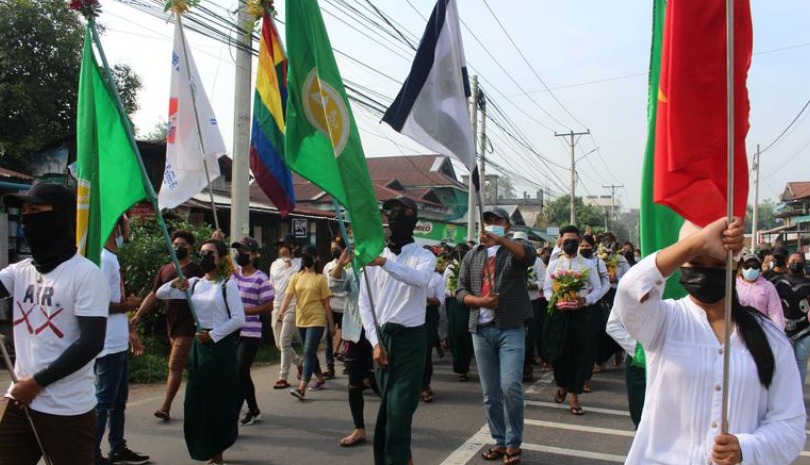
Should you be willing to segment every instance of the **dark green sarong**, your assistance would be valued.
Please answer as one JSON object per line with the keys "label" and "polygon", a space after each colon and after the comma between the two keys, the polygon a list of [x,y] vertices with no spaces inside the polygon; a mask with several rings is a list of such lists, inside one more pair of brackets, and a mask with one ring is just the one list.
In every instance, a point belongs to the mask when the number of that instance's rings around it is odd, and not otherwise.
{"label": "dark green sarong", "polygon": [[463,305],[454,297],[450,297],[445,300],[447,309],[448,327],[448,336],[453,358],[453,372],[461,374],[465,374],[469,373],[471,360],[474,352],[471,336],[469,329],[469,308]]}
{"label": "dark green sarong", "polygon": [[184,406],[184,432],[187,448],[192,459],[201,461],[208,460],[217,454],[225,450],[235,443],[238,435],[238,378],[236,356],[237,338],[234,333],[214,344],[202,344],[195,337],[189,363]]}
{"label": "dark green sarong", "polygon": [[409,328],[398,324],[386,323],[381,327],[379,336],[380,342],[386,350],[388,358],[388,365],[386,369],[376,368],[375,372],[381,395],[380,406],[375,428],[374,443],[374,455],[375,465],[407,465],[411,459],[411,430],[412,418],[418,405],[422,382],[426,349],[426,332],[424,326]]}

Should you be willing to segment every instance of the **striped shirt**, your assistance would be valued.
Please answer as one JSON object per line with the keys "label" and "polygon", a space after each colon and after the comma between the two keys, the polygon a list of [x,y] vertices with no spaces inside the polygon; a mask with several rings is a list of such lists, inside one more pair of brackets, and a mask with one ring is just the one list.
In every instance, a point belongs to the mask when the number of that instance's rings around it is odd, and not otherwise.
{"label": "striped shirt", "polygon": [[[261,305],[274,300],[274,292],[266,273],[257,270],[249,276],[243,276],[240,272],[234,273],[233,278],[239,289],[241,300],[245,309]],[[244,324],[241,330],[240,337],[260,338],[262,330],[262,323],[259,315],[246,315]]]}

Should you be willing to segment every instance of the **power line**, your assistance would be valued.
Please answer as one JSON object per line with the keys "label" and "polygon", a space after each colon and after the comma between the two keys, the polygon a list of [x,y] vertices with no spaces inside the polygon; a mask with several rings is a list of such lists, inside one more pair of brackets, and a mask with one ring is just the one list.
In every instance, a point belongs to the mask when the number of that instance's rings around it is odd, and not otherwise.
{"label": "power line", "polygon": [[810,105],[810,100],[808,100],[786,128],[764,149],[759,152],[760,154],[766,151],[775,145],[788,131],[797,121],[799,118]]}

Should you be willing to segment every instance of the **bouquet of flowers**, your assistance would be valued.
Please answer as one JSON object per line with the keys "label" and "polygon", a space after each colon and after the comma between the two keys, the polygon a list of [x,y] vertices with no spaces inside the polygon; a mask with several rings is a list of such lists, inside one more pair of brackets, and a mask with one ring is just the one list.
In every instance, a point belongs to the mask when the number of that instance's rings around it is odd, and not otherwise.
{"label": "bouquet of flowers", "polygon": [[616,279],[617,275],[618,266],[620,259],[618,254],[614,253],[603,245],[600,245],[598,251],[598,255],[604,262],[609,276],[612,282]]}
{"label": "bouquet of flowers", "polygon": [[550,277],[552,281],[552,295],[548,305],[547,311],[550,315],[554,310],[575,310],[578,306],[578,294],[585,286],[588,280],[589,269],[581,272],[572,270],[561,270],[553,273]]}
{"label": "bouquet of flowers", "polygon": [[538,282],[538,277],[536,272],[533,266],[528,268],[527,273],[528,271],[527,280],[527,288],[531,288],[532,285],[536,284],[537,280]]}

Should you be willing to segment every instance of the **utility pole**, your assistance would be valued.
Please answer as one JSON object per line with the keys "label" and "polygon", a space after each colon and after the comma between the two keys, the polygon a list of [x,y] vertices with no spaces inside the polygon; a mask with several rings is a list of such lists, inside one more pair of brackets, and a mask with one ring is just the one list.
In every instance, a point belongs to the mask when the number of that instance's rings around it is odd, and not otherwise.
{"label": "utility pole", "polygon": [[[475,207],[476,205],[475,186],[473,182],[473,172],[470,172],[468,179],[468,197],[467,240],[472,241],[475,237]],[[471,100],[470,104],[471,122],[473,134],[477,134],[477,121],[478,99],[478,75],[473,75],[471,79]],[[481,183],[485,183],[485,178],[479,177]]]}
{"label": "utility pole", "polygon": [[[478,91],[477,102],[478,108],[481,114],[480,123],[480,127],[478,143],[478,153],[480,153],[480,166],[479,173],[482,186],[484,192],[483,201],[486,203],[486,157],[486,101],[485,94],[479,88]],[[492,204],[497,204],[497,179],[496,177],[495,192],[495,198],[492,202]]]}
{"label": "utility pole", "polygon": [[576,223],[575,198],[576,172],[575,147],[578,140],[574,136],[588,135],[591,131],[579,132],[576,133],[571,130],[569,133],[555,133],[555,137],[570,137],[568,143],[571,149],[570,184],[570,223],[574,226]]}
{"label": "utility pole", "polygon": [[752,218],[752,228],[751,251],[754,252],[759,244],[757,242],[758,201],[759,180],[760,166],[760,145],[757,143],[757,149],[754,155],[752,169],[755,173],[754,192],[754,200]]}
{"label": "utility pole", "polygon": [[[611,193],[610,221],[610,225],[611,227],[613,222],[615,218],[615,190],[619,188],[623,188],[623,185],[603,185],[602,187],[606,189],[610,189]],[[608,226],[606,223],[606,230]]]}
{"label": "utility pole", "polygon": [[233,148],[232,153],[233,162],[232,169],[230,235],[233,241],[249,235],[249,155],[251,94],[252,40],[252,18],[243,7],[239,7],[238,20],[235,65],[235,92]]}

